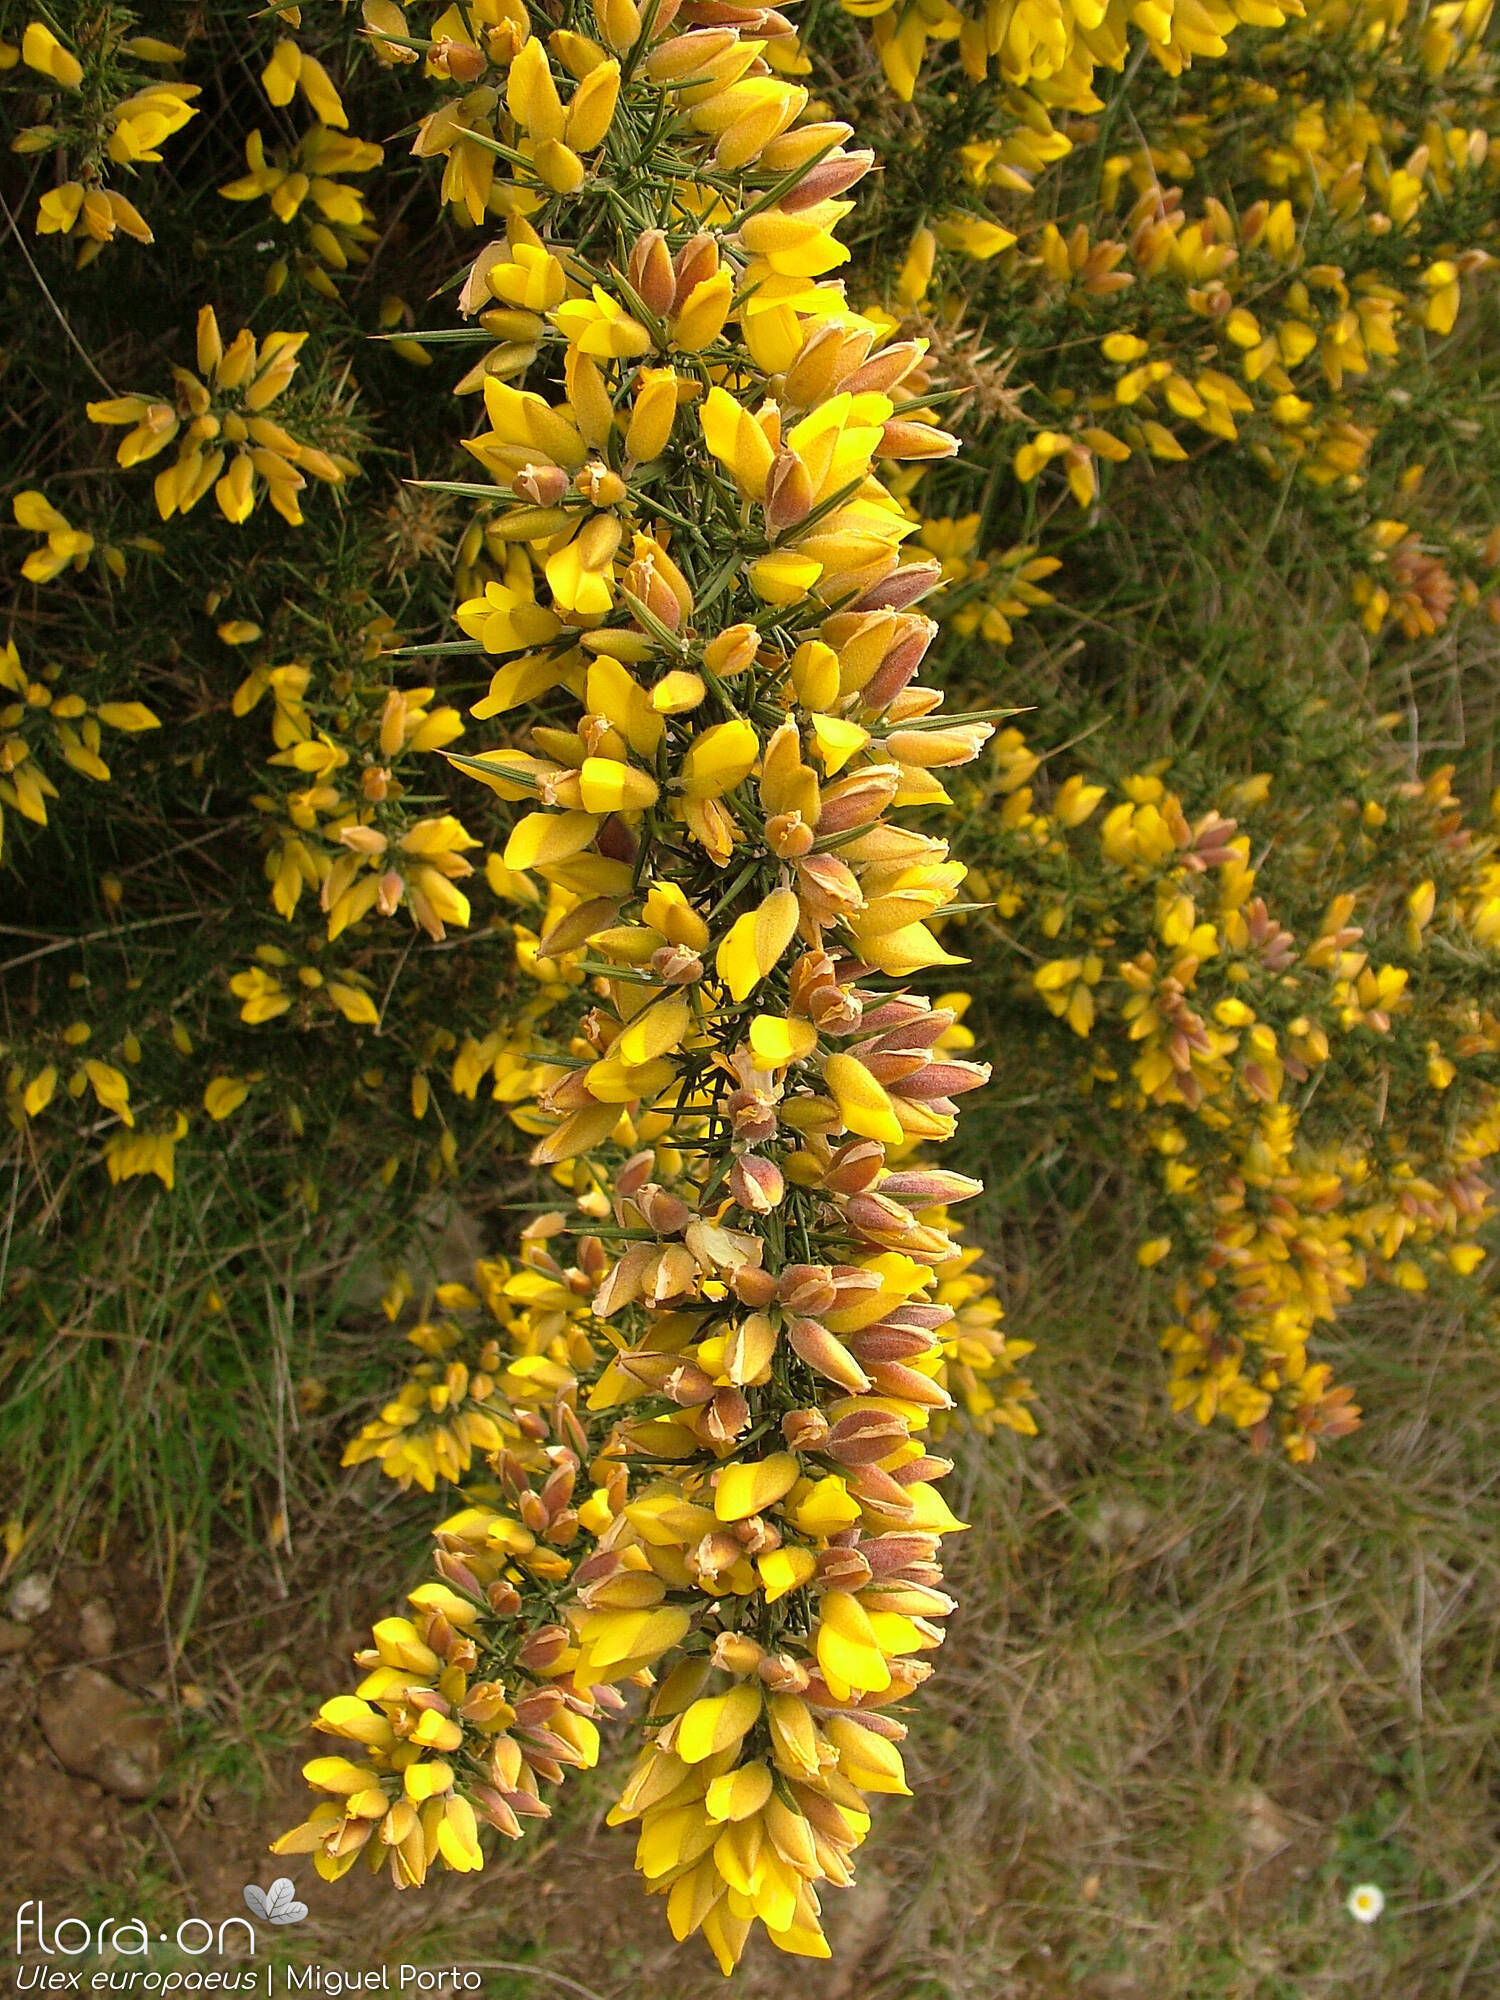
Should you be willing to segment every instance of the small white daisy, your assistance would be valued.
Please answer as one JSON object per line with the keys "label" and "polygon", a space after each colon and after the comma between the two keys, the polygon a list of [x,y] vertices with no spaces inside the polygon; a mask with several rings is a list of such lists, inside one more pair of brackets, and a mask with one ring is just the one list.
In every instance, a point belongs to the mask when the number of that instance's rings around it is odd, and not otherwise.
{"label": "small white daisy", "polygon": [[1345,1906],[1351,1916],[1360,1923],[1371,1924],[1379,1918],[1385,1906],[1386,1898],[1381,1888],[1374,1884],[1367,1883],[1355,1886],[1347,1897]]}

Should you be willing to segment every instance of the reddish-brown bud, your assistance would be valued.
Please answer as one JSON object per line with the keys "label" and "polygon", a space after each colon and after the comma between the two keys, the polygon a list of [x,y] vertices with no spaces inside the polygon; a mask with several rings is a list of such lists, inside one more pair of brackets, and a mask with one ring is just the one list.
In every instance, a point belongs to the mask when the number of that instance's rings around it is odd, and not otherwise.
{"label": "reddish-brown bud", "polygon": [[803,521],[811,509],[815,495],[811,476],[801,458],[789,448],[784,447],[775,457],[766,478],[763,502],[763,515],[767,536],[774,541],[788,529]]}
{"label": "reddish-brown bud", "polygon": [[931,1335],[925,1331],[882,1324],[847,1335],[847,1344],[863,1366],[867,1368],[879,1361],[903,1361],[930,1351],[932,1344]]}
{"label": "reddish-brown bud", "polygon": [[851,153],[835,152],[810,169],[793,190],[782,197],[780,205],[784,211],[794,212],[840,195],[858,183],[872,168],[875,156],[871,150],[862,149]]}
{"label": "reddish-brown bud", "polygon": [[908,340],[883,346],[843,380],[841,387],[852,394],[870,392],[887,393],[903,381],[925,356],[926,342]]}
{"label": "reddish-brown bud", "polygon": [[758,1310],[767,1306],[776,1298],[777,1281],[770,1273],[759,1267],[745,1264],[729,1275],[730,1288],[736,1298],[743,1304]]}
{"label": "reddish-brown bud", "polygon": [[818,1551],[816,1559],[816,1581],[825,1589],[858,1590],[872,1579],[870,1566],[858,1549],[846,1547],[832,1547]]}
{"label": "reddish-brown bud", "polygon": [[678,1197],[667,1192],[655,1183],[648,1182],[637,1191],[635,1201],[648,1228],[660,1237],[679,1235],[693,1219],[694,1211]]}
{"label": "reddish-brown bud", "polygon": [[941,566],[935,562],[918,562],[901,566],[858,598],[849,608],[856,612],[888,609],[899,610],[904,609],[938,586],[942,580]]}
{"label": "reddish-brown bud", "polygon": [[794,1313],[815,1314],[832,1310],[838,1295],[833,1270],[828,1265],[796,1264],[784,1268],[777,1285],[777,1294],[781,1303]]}
{"label": "reddish-brown bud", "polygon": [[780,1169],[771,1160],[749,1152],[736,1160],[729,1177],[730,1190],[736,1202],[754,1214],[763,1215],[771,1213],[785,1197],[785,1181]]}
{"label": "reddish-brown bud", "polygon": [[428,62],[435,74],[446,76],[456,83],[463,85],[474,84],[484,73],[488,63],[485,54],[471,43],[446,38],[433,41],[428,50]]}
{"label": "reddish-brown bud", "polygon": [[527,464],[512,479],[513,491],[539,506],[552,507],[559,503],[569,487],[568,473],[562,468],[554,465],[537,465]]}
{"label": "reddish-brown bud", "polygon": [[748,1401],[737,1388],[721,1387],[714,1392],[705,1409],[701,1421],[701,1431],[715,1444],[729,1444],[749,1426],[751,1413]]}
{"label": "reddish-brown bud", "polygon": [[983,1191],[983,1182],[949,1170],[923,1168],[893,1172],[880,1182],[879,1191],[882,1196],[920,1206],[940,1205],[974,1197]]}
{"label": "reddish-brown bud", "polygon": [[842,1342],[819,1322],[810,1318],[800,1317],[792,1319],[788,1329],[788,1338],[793,1349],[809,1367],[851,1394],[863,1394],[870,1388],[870,1379]]}
{"label": "reddish-brown bud", "polygon": [[823,1177],[823,1184],[831,1193],[847,1196],[862,1192],[874,1184],[884,1164],[884,1146],[877,1140],[864,1138],[851,1141],[840,1147],[834,1155]]}
{"label": "reddish-brown bud", "polygon": [[880,1393],[931,1408],[945,1409],[953,1406],[953,1398],[933,1379],[900,1362],[877,1361],[870,1364],[869,1379]]}
{"label": "reddish-brown bud", "polygon": [[831,1428],[821,1449],[839,1463],[852,1467],[872,1464],[888,1456],[905,1442],[908,1434],[905,1422],[893,1413],[877,1410],[855,1412],[840,1418]]}
{"label": "reddish-brown bud", "polygon": [[558,1662],[568,1650],[571,1640],[568,1630],[558,1624],[538,1628],[525,1639],[516,1654],[517,1663],[529,1673],[544,1673]]}
{"label": "reddish-brown bud", "polygon": [[708,233],[699,233],[680,249],[674,261],[675,285],[671,311],[679,312],[695,287],[713,277],[719,269],[719,257],[716,239]]}
{"label": "reddish-brown bud", "polygon": [[665,234],[657,229],[650,229],[638,236],[631,250],[627,267],[628,280],[642,303],[659,319],[664,319],[672,312],[676,295],[676,279]]}
{"label": "reddish-brown bud", "polygon": [[803,1453],[821,1449],[830,1433],[828,1418],[818,1408],[807,1408],[788,1412],[782,1419],[780,1428],[784,1439],[790,1449]]}
{"label": "reddish-brown bud", "polygon": [[851,831],[877,820],[893,802],[901,782],[901,773],[894,764],[865,767],[852,776],[823,789],[819,825],[820,836]]}
{"label": "reddish-brown bud", "polygon": [[705,1371],[692,1362],[682,1361],[667,1374],[661,1384],[663,1392],[679,1407],[692,1407],[709,1402],[715,1395],[714,1383]]}
{"label": "reddish-brown bud", "polygon": [[907,1461],[895,1469],[892,1476],[904,1487],[918,1481],[929,1483],[947,1476],[953,1469],[953,1460],[931,1455],[925,1455],[920,1458]]}
{"label": "reddish-brown bud", "polygon": [[786,1653],[765,1654],[757,1668],[758,1677],[771,1692],[801,1694],[808,1688],[810,1680],[809,1670],[801,1661]]}
{"label": "reddish-brown bud", "polygon": [[701,980],[704,974],[703,962],[699,956],[683,945],[662,945],[653,953],[649,962],[651,968],[663,982],[672,985],[689,985]]}

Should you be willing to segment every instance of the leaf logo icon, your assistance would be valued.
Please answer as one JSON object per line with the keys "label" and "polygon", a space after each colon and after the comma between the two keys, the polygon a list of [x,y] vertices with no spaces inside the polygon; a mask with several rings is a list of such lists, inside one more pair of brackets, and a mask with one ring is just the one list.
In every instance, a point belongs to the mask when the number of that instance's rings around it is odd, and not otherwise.
{"label": "leaf logo icon", "polygon": [[262,1890],[256,1885],[248,1885],[242,1890],[244,1901],[254,1915],[273,1924],[281,1925],[299,1922],[308,1915],[307,1905],[296,1899],[293,1881],[286,1876],[274,1881],[269,1890]]}

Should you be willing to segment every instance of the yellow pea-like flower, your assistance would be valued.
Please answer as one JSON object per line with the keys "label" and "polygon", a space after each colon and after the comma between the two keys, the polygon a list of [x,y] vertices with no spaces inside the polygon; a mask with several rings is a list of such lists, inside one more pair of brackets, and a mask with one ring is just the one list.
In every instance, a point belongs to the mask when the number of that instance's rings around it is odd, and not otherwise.
{"label": "yellow pea-like flower", "polygon": [[792,1453],[779,1453],[756,1461],[731,1463],[720,1469],[714,1493],[714,1514],[719,1521],[729,1523],[746,1519],[765,1510],[788,1494],[800,1475],[799,1461]]}
{"label": "yellow pea-like flower", "polygon": [[503,858],[505,868],[517,872],[566,860],[592,845],[600,823],[598,815],[580,811],[558,813],[536,812],[526,815],[516,826],[508,839]]}
{"label": "yellow pea-like flower", "polygon": [[722,1695],[699,1698],[686,1709],[679,1722],[675,1742],[675,1753],[686,1765],[700,1763],[740,1742],[758,1720],[762,1710],[762,1694],[759,1686],[752,1682],[742,1682]]}
{"label": "yellow pea-like flower", "polygon": [[840,1052],[829,1057],[824,1064],[824,1082],[847,1129],[859,1135],[889,1143],[900,1143],[904,1137],[904,1129],[893,1108],[890,1096],[857,1058]]}
{"label": "yellow pea-like flower", "polygon": [[22,39],[21,58],[25,64],[68,90],[79,90],[83,79],[83,68],[78,60],[44,23],[33,21],[26,26]]}
{"label": "yellow pea-like flower", "polygon": [[598,147],[607,135],[614,118],[620,91],[620,66],[616,60],[602,60],[582,80],[568,107],[563,134],[566,143],[576,152],[588,152]]}
{"label": "yellow pea-like flower", "polygon": [[774,968],[792,941],[801,914],[795,892],[785,887],[772,891],[753,911],[743,914],[735,922],[716,952],[715,969],[736,1002],[743,1001],[760,981]]}
{"label": "yellow pea-like flower", "polygon": [[673,321],[671,329],[672,345],[685,353],[700,353],[718,339],[724,328],[734,297],[733,278],[727,268],[722,268],[692,288]]}
{"label": "yellow pea-like flower", "polygon": [[878,1643],[870,1619],[855,1594],[834,1589],[823,1594],[816,1640],[818,1663],[836,1694],[840,1687],[868,1692],[881,1692],[891,1684],[890,1667]]}
{"label": "yellow pea-like flower", "polygon": [[762,498],[774,454],[771,442],[756,419],[722,388],[712,388],[700,409],[700,420],[705,441],[716,458],[731,472],[742,491],[755,501]]}

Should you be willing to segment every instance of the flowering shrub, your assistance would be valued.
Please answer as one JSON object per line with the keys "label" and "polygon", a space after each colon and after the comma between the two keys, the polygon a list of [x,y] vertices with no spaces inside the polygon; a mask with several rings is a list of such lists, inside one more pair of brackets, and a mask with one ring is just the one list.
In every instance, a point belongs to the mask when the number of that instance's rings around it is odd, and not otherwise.
{"label": "flowering shrub", "polygon": [[[982,1188],[960,1165],[1059,1144],[1106,1159],[1141,1214],[1140,1281],[1167,1350],[1171,1405],[1305,1460],[1359,1421],[1316,1339],[1363,1288],[1472,1281],[1500,1135],[1500,869],[1469,770],[1404,768],[1391,748],[1381,663],[1498,615],[1492,450],[1455,480],[1455,443],[1495,440],[1486,370],[1466,360],[1490,300],[1495,85],[1484,6],[1027,7],[845,6],[801,40],[777,11],[710,0],[598,0],[567,19],[525,1],[183,11],[179,46],[111,4],[72,24],[6,1],[0,51],[26,184],[10,214],[49,335],[6,366],[47,418],[15,467],[11,631],[0,657],[0,806],[21,951],[0,1054],[18,1187],[51,1227],[76,1220],[90,1174],[159,1183],[230,1152],[300,1214],[372,1187],[405,1226],[431,1188],[528,1187],[541,1198],[507,1253],[417,1299],[416,1362],[345,1455],[405,1487],[457,1489],[409,1614],[378,1621],[357,1688],[323,1703],[309,1818],[274,1843],[335,1880],[361,1859],[401,1888],[483,1867],[487,1834],[518,1838],[612,1727],[639,1751],[613,1806],[678,1939],[699,1931],[728,1973],[758,1922],[781,1951],[826,1956],[820,1892],[850,1882],[876,1794],[904,1792],[903,1718],[953,1610],[941,1565],[955,1433],[1036,1430],[1035,1400],[981,1251],[952,1213]],[[1186,513],[1229,536],[1250,492],[1268,550],[1283,525],[1337,571],[1340,628],[1373,658],[1364,713],[1314,664],[1258,676],[1269,738],[1251,743],[1172,658],[1123,694],[1107,652],[1139,613],[1124,584]],[[393,1322],[419,1291],[403,1262],[386,1273]]]}

